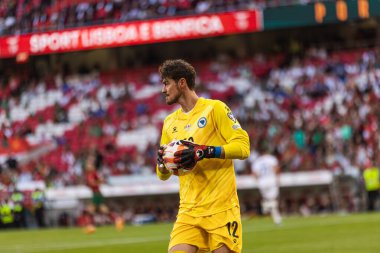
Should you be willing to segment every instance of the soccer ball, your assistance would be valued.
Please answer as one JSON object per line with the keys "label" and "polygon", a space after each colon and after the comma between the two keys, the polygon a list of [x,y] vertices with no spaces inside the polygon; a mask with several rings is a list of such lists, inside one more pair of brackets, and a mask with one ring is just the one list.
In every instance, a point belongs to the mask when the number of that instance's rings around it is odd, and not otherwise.
{"label": "soccer ball", "polygon": [[[174,162],[174,153],[177,151],[184,150],[182,149],[187,149],[187,146],[183,145],[180,141],[175,141],[177,140],[170,142],[167,146],[164,151],[163,157],[165,166],[168,170],[175,171],[177,172],[178,170],[179,169],[177,164],[175,163]],[[182,169],[181,169],[181,171],[186,171]]]}

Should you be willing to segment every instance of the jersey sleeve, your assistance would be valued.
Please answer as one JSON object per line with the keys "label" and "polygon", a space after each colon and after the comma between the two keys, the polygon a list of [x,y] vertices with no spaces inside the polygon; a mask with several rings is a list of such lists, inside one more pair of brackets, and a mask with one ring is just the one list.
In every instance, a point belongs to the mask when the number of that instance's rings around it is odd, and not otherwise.
{"label": "jersey sleeve", "polygon": [[222,146],[224,150],[226,160],[227,159],[245,159],[249,157],[250,153],[250,144],[248,135],[246,131],[242,129],[242,128],[230,109],[227,105],[220,101],[216,101],[214,108],[214,113],[215,121],[217,125],[216,127],[220,130],[222,136],[226,141],[228,143]]}
{"label": "jersey sleeve", "polygon": [[[168,136],[166,131],[165,122],[164,123],[162,129],[162,133],[160,142],[160,146],[166,144],[167,144],[171,141]],[[163,180],[167,180],[172,174],[173,173],[169,173],[165,174],[161,173],[159,169],[158,170],[158,165],[156,165],[156,173],[159,178],[159,179]]]}

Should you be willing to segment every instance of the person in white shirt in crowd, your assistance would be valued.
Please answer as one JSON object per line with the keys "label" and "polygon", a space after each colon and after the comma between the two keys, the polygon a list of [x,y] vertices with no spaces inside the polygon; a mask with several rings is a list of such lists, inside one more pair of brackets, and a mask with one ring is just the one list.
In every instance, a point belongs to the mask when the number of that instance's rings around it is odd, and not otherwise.
{"label": "person in white shirt in crowd", "polygon": [[258,187],[262,198],[261,204],[263,213],[266,214],[270,213],[274,223],[278,225],[282,223],[282,217],[279,210],[278,197],[279,199],[279,177],[280,169],[278,159],[273,155],[268,152],[267,144],[263,142],[258,145],[258,149],[259,155],[253,162],[251,167],[252,175],[256,178]]}

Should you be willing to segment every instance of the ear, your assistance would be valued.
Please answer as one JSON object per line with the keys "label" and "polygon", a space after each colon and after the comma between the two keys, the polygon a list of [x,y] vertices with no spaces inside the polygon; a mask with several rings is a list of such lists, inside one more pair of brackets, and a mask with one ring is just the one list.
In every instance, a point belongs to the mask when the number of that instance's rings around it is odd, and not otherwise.
{"label": "ear", "polygon": [[187,87],[187,83],[185,78],[180,78],[178,82],[180,89],[182,89],[182,90],[186,88]]}

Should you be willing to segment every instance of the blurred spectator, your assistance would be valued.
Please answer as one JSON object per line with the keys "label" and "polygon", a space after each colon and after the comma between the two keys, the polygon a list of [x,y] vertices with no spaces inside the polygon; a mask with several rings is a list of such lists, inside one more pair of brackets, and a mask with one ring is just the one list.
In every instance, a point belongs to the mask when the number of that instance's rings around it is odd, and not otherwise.
{"label": "blurred spectator", "polygon": [[20,228],[25,228],[27,224],[26,223],[26,212],[24,204],[24,194],[23,192],[16,189],[11,195],[11,199],[13,202],[13,206],[14,214],[13,212],[15,227]]}
{"label": "blurred spectator", "polygon": [[4,229],[13,228],[14,224],[13,207],[13,203],[9,197],[4,194],[0,194],[0,228],[6,228]]}
{"label": "blurred spectator", "polygon": [[45,197],[44,193],[41,189],[37,189],[32,192],[32,200],[34,213],[35,217],[38,227],[44,227],[46,226],[45,221]]}
{"label": "blurred spectator", "polygon": [[365,188],[367,193],[367,210],[370,211],[375,211],[377,203],[379,197],[380,183],[380,172],[379,167],[375,166],[374,164],[368,163],[365,168],[363,172],[363,176],[365,184]]}

